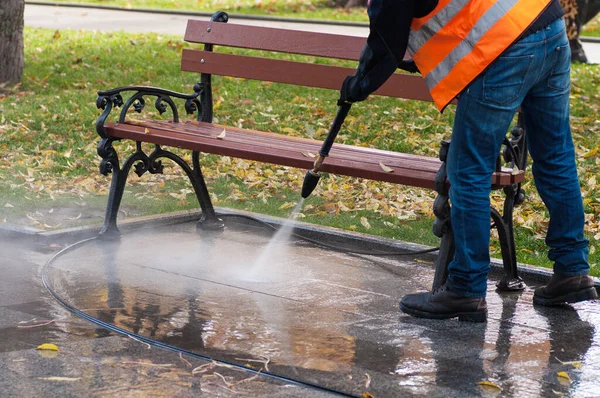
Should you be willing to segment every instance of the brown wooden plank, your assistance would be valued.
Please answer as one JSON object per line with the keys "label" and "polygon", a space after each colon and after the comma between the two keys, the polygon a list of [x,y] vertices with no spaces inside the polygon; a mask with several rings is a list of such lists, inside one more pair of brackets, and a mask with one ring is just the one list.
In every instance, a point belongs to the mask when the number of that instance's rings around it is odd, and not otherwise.
{"label": "brown wooden plank", "polygon": [[[223,140],[224,145],[235,144],[250,145],[260,152],[284,151],[289,152],[294,152],[296,156],[308,152],[317,153],[321,145],[321,141],[298,137],[293,137],[272,133],[253,130],[248,130],[225,126],[199,122],[174,123],[165,121],[145,121],[141,125],[157,130],[164,134],[174,131],[193,137],[200,134],[206,138],[215,139],[225,128],[227,137]],[[442,163],[436,158],[370,148],[345,145],[336,143],[330,153],[328,162],[336,162],[340,160],[347,162],[360,161],[360,167],[381,168],[380,163],[390,167],[396,171],[400,169],[436,173]],[[503,186],[522,181],[524,177],[524,172],[513,175],[511,169],[505,169],[500,173],[494,173],[492,184]]]}
{"label": "brown wooden plank", "polygon": [[[312,168],[314,159],[306,157],[298,150],[281,147],[273,151],[273,147],[250,141],[237,141],[233,139],[241,129],[229,130],[224,140],[217,139],[215,135],[214,126],[204,123],[195,125],[198,130],[197,134],[192,134],[179,126],[175,129],[156,128],[152,124],[136,123],[108,123],[105,130],[111,136],[200,151],[204,152],[306,169]],[[415,158],[422,158],[426,161],[423,169],[417,169],[416,163],[408,161],[399,166],[394,163],[397,158],[390,156],[387,161],[394,169],[394,173],[385,173],[378,164],[361,155],[360,147],[347,147],[357,149],[355,156],[350,158],[336,156],[332,149],[332,155],[328,157],[323,165],[323,171],[338,174],[381,181],[433,189],[435,176],[437,169],[428,163],[430,158],[411,155]],[[523,172],[513,175],[509,172],[495,173],[493,183],[497,185],[506,185],[523,180]],[[296,144],[303,142],[311,145],[314,149],[320,147],[320,142],[315,140],[293,139],[287,142]],[[280,143],[291,137],[274,134]],[[208,133],[201,130],[208,125],[212,127]],[[252,131],[245,131],[247,136]]]}
{"label": "brown wooden plank", "polygon": [[[226,133],[226,141],[245,143],[263,147],[262,151],[275,150],[289,150],[301,153],[311,152],[316,155],[321,148],[322,142],[307,138],[290,136],[253,130],[246,130],[227,126],[198,122],[175,123],[164,121],[145,121],[142,126],[160,130],[175,131],[190,135],[207,135],[215,139],[224,129]],[[415,169],[437,171],[442,163],[437,158],[421,156],[407,153],[388,151],[365,147],[361,147],[334,143],[329,157],[334,157],[351,160],[360,157],[362,162],[378,165],[382,161],[385,165],[406,168],[414,167]]]}
{"label": "brown wooden plank", "polygon": [[285,29],[260,27],[228,23],[220,23],[207,21],[189,20],[185,34],[184,40],[189,42],[222,45],[232,47],[272,51],[305,55],[352,60],[358,60],[362,49],[366,41],[366,37],[360,37],[314,32],[309,32]]}
{"label": "brown wooden plank", "polygon": [[[182,55],[181,70],[186,71],[282,83],[339,90],[345,77],[355,73],[355,69],[335,66],[253,57],[184,49]],[[392,97],[428,101],[432,100],[424,80],[421,76],[396,73],[374,94]]]}

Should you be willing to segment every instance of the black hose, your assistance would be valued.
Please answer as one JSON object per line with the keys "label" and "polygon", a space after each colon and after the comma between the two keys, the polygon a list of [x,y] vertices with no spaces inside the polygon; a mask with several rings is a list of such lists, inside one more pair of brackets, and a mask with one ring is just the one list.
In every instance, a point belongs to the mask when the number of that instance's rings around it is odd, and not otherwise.
{"label": "black hose", "polygon": [[50,285],[48,281],[47,272],[48,268],[55,260],[63,254],[87,242],[97,239],[96,237],[87,239],[66,247],[53,255],[43,267],[41,271],[41,277],[43,285],[50,294],[55,299],[65,308],[76,315],[90,322],[108,330],[134,339],[143,343],[170,351],[189,356],[196,359],[207,361],[215,361],[236,369],[262,375],[276,380],[302,387],[307,387],[340,396],[347,397],[359,397],[339,391],[307,382],[278,375],[264,370],[258,371],[256,369],[219,359],[215,359],[209,356],[200,354],[157,341],[144,336],[139,335],[117,326],[103,321],[88,314],[80,310],[69,304],[58,295]]}

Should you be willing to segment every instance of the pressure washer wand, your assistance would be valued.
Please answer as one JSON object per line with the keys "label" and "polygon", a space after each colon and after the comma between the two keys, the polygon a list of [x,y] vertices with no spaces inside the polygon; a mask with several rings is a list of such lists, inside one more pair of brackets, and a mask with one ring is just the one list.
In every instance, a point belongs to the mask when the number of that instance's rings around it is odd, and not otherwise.
{"label": "pressure washer wand", "polygon": [[324,141],[317,157],[314,163],[313,169],[307,171],[303,183],[301,194],[302,198],[307,198],[314,190],[320,178],[320,173],[319,171],[324,160],[328,155],[336,137],[344,121],[348,114],[352,104],[346,101],[339,106],[336,116]]}

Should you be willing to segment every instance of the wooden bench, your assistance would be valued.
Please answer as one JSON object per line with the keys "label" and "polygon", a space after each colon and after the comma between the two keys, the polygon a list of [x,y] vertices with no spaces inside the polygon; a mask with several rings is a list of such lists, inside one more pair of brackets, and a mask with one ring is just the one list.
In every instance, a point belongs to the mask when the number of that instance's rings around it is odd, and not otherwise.
{"label": "wooden bench", "polygon": [[[160,158],[168,158],[183,168],[190,180],[202,210],[199,228],[220,229],[224,224],[216,215],[201,171],[199,159],[200,153],[217,154],[311,170],[314,161],[306,153],[319,153],[321,141],[213,124],[212,75],[217,75],[339,90],[345,77],[356,72],[353,68],[325,65],[215,52],[215,46],[223,46],[357,61],[366,38],[230,24],[226,13],[218,12],[208,21],[189,20],[185,36],[185,41],[204,44],[203,50],[183,49],[181,71],[200,73],[200,82],[194,86],[194,93],[188,95],[151,87],[123,87],[98,93],[97,106],[104,110],[96,125],[96,129],[101,138],[98,148],[101,157],[100,172],[105,175],[113,172],[104,225],[100,235],[109,238],[118,236],[117,215],[128,175],[132,167],[139,176],[146,172],[161,173],[163,167]],[[446,269],[454,250],[444,161],[449,143],[444,141],[438,158],[345,145],[336,143],[320,169],[324,172],[433,189],[439,193],[434,205],[435,220],[433,230],[441,240],[434,286],[445,281]],[[524,287],[517,273],[512,221],[513,206],[523,198],[520,188],[526,164],[525,137],[519,116],[519,124],[512,129],[512,134],[505,142],[506,146],[499,159],[492,183],[493,189],[504,189],[506,197],[502,214],[492,208],[493,225],[499,232],[505,275],[498,287],[504,290],[516,290]],[[375,94],[413,100],[432,101],[421,76],[396,73]],[[170,121],[144,120],[133,121],[126,118],[131,107],[139,113],[144,107],[146,97],[156,98],[155,106],[160,113],[170,110],[173,114]],[[138,149],[121,164],[112,142],[124,139],[136,141]],[[176,100],[181,101],[187,114],[197,113],[197,121],[180,122]],[[192,150],[191,165],[163,146]],[[108,121],[108,117],[114,107],[122,107],[117,121]],[[142,142],[155,144],[154,152],[146,154],[142,149]],[[134,92],[125,102],[122,92]],[[391,168],[393,172],[383,171],[380,162]]]}

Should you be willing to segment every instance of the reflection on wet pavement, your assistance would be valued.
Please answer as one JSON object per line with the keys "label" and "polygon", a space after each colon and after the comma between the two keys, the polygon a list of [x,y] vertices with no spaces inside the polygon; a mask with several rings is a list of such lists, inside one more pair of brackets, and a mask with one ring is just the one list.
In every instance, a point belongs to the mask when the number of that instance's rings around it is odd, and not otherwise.
{"label": "reflection on wet pavement", "polygon": [[[429,287],[433,273],[430,265],[411,261],[385,260],[334,253],[300,242],[283,244],[267,266],[255,270],[254,261],[270,239],[254,230],[230,229],[218,234],[196,233],[192,224],[127,234],[118,242],[92,241],[60,256],[47,272],[52,286],[65,301],[93,316],[138,334],[191,351],[359,396],[366,391],[377,397],[415,395],[440,396],[490,395],[515,396],[551,396],[562,394],[577,396],[600,396],[600,334],[595,325],[600,325],[600,302],[586,303],[564,308],[540,308],[532,306],[532,289],[520,294],[498,295],[491,280],[488,295],[489,321],[483,325],[451,321],[435,321],[411,318],[398,313],[398,302],[404,294]],[[482,381],[489,381],[502,389],[478,385]],[[556,375],[567,371],[571,382]]]}

